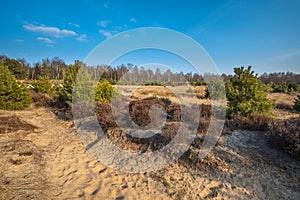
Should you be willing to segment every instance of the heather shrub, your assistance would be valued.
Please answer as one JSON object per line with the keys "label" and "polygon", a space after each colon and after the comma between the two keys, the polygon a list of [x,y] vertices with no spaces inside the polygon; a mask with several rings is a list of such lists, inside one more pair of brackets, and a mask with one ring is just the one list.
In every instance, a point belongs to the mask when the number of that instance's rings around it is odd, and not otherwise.
{"label": "heather shrub", "polygon": [[231,117],[232,118],[226,120],[226,127],[233,130],[239,129],[243,129],[257,131],[265,131],[269,130],[269,122],[270,124],[273,120],[273,119],[266,115],[252,114],[248,116],[246,116],[248,117],[235,115]]}
{"label": "heather shrub", "polygon": [[273,138],[277,140],[276,143],[279,147],[285,150],[292,155],[300,159],[300,117],[296,118],[286,119],[281,119],[277,120],[272,123],[270,123],[269,128],[270,132],[273,134]]}
{"label": "heather shrub", "polygon": [[36,93],[38,92],[31,91],[30,94],[30,96],[35,104],[35,106],[42,107],[52,107],[56,105],[56,100],[53,96],[43,93]]}
{"label": "heather shrub", "polygon": [[293,107],[296,111],[300,112],[300,94],[299,96],[298,94],[297,99],[295,99],[294,106]]}

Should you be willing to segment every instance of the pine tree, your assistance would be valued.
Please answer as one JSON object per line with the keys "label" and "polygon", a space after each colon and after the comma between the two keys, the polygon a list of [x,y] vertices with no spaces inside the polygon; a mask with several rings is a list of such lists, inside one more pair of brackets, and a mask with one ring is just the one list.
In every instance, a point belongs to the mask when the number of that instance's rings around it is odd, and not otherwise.
{"label": "pine tree", "polygon": [[64,102],[67,106],[71,107],[72,103],[72,97],[75,83],[76,77],[77,74],[81,66],[80,62],[76,60],[74,65],[70,65],[66,71],[65,70],[63,84],[63,88],[59,95],[59,99]]}
{"label": "pine tree", "polygon": [[48,78],[44,76],[45,77],[39,77],[37,81],[33,81],[32,84],[33,88],[34,86],[33,90],[38,93],[46,94],[51,95],[55,95],[55,89],[52,84]]}
{"label": "pine tree", "polygon": [[73,101],[83,101],[87,102],[94,103],[95,95],[96,81],[94,81],[93,82],[92,77],[87,68],[88,67],[82,66],[78,71],[77,76],[75,82],[75,86],[73,92]]}
{"label": "pine tree", "polygon": [[17,82],[15,78],[11,73],[8,68],[0,64],[0,109],[11,110],[19,110],[27,108],[30,104],[31,103],[31,99],[29,96],[29,92],[25,85],[23,83]]}
{"label": "pine tree", "polygon": [[228,101],[228,115],[236,114],[244,116],[247,116],[251,114],[268,114],[275,105],[273,101],[269,100],[267,96],[270,89],[267,85],[263,84],[261,80],[255,74],[254,76],[254,71],[251,71],[251,65],[246,70],[244,67],[234,68],[235,76],[229,80],[226,84],[226,94]]}
{"label": "pine tree", "polygon": [[7,66],[10,71],[15,77],[16,79],[20,80],[24,79],[28,77],[28,72],[29,68],[26,69],[26,68],[21,61],[13,59],[7,58],[6,58],[3,63],[4,66]]}
{"label": "pine tree", "polygon": [[112,98],[117,97],[118,97],[119,94],[116,92],[115,88],[111,85],[109,81],[105,80],[100,82],[97,85],[95,95],[95,101],[103,102],[107,102],[111,101]]}

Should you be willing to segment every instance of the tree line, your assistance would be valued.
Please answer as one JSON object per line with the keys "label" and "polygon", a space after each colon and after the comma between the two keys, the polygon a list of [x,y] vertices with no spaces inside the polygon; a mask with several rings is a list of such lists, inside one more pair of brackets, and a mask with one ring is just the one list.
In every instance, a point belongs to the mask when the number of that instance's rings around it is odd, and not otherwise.
{"label": "tree line", "polygon": [[[124,84],[128,85],[143,84],[148,85],[181,84],[188,82],[194,85],[206,85],[205,80],[206,76],[211,78],[212,74],[201,74],[189,72],[188,73],[178,72],[174,72],[170,70],[163,71],[158,68],[154,70],[141,67],[131,64],[123,65],[114,67],[105,65],[99,65],[95,67],[87,67],[93,79],[107,79],[113,84]],[[14,76],[19,80],[37,80],[41,77],[46,77],[51,80],[63,80],[65,72],[72,64],[68,65],[61,59],[57,57],[51,58],[53,59],[46,58],[32,65],[24,59],[14,59],[0,54],[0,62],[9,69]],[[276,73],[265,73],[257,77],[265,84],[271,84],[275,91],[282,92],[286,92],[291,88],[295,90],[296,85],[300,85],[300,74],[296,74],[292,72],[280,72]],[[231,79],[233,75],[221,73],[221,78],[226,82]],[[74,64],[79,63],[84,66],[85,64],[77,60]],[[281,87],[278,85],[284,85]]]}

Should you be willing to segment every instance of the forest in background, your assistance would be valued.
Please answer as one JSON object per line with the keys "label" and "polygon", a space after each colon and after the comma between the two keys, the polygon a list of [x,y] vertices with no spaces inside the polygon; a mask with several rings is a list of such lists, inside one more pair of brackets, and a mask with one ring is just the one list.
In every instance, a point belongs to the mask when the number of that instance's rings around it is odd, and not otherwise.
{"label": "forest in background", "polygon": [[[152,69],[147,69],[131,64],[122,64],[124,65],[114,67],[105,65],[101,65],[94,67],[88,67],[89,72],[92,76],[93,79],[103,78],[109,80],[111,84],[126,85],[178,85],[183,84],[188,81],[191,84],[195,86],[206,85],[205,81],[205,76],[210,76],[213,74],[201,74],[189,72],[188,73],[180,72],[173,72],[170,70],[162,71],[157,67],[154,72]],[[14,76],[19,80],[37,80],[41,77],[46,77],[51,80],[63,80],[65,72],[69,67],[77,64],[84,65],[84,63],[77,60],[72,64],[68,65],[61,59],[57,57],[51,59],[47,58],[32,65],[24,59],[15,59],[2,55],[0,57],[0,62],[9,69]],[[273,92],[282,92],[286,93],[299,91],[300,79],[300,75],[292,72],[276,72],[272,73],[265,73],[258,76],[264,84],[270,84]],[[232,74],[224,74],[219,75],[226,82],[234,76]]]}

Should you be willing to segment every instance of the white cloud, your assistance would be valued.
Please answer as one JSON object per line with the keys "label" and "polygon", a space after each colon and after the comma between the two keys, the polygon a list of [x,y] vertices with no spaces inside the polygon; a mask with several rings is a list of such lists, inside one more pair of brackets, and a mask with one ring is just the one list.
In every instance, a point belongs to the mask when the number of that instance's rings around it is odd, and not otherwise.
{"label": "white cloud", "polygon": [[87,38],[86,34],[81,34],[80,36],[76,38],[77,41],[84,42],[88,41]]}
{"label": "white cloud", "polygon": [[137,19],[135,18],[130,18],[129,22],[130,21],[136,23],[137,21]]}
{"label": "white cloud", "polygon": [[109,31],[107,31],[102,29],[98,31],[100,32],[98,33],[100,33],[107,38],[112,36],[112,33]]}
{"label": "white cloud", "polygon": [[44,37],[37,37],[37,40],[42,41],[48,44],[52,44],[56,42],[48,38]]}
{"label": "white cloud", "polygon": [[80,28],[80,25],[78,24],[69,22],[68,25],[73,26],[77,28]]}
{"label": "white cloud", "polygon": [[24,40],[20,39],[16,39],[15,41],[19,43],[24,42]]}
{"label": "white cloud", "polygon": [[28,31],[40,33],[51,36],[59,38],[64,37],[71,36],[75,36],[77,35],[76,32],[72,31],[73,30],[60,29],[56,27],[50,27],[40,24],[42,25],[26,24],[25,24],[24,23],[23,28]]}
{"label": "white cloud", "polygon": [[104,20],[100,21],[96,24],[104,28],[107,27],[108,24],[112,22],[109,20]]}

